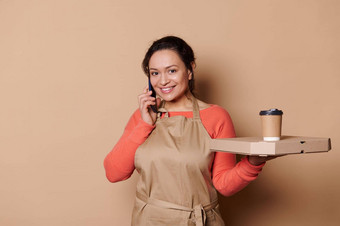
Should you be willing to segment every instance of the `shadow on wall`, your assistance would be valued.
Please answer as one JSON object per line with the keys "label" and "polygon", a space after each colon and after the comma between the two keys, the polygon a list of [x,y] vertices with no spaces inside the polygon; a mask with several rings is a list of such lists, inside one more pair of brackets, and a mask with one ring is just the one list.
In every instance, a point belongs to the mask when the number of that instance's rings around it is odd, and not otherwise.
{"label": "shadow on wall", "polygon": [[[197,98],[209,104],[215,104],[219,105],[223,107],[227,107],[232,97],[231,89],[230,87],[232,84],[228,82],[222,81],[220,76],[219,78],[219,73],[214,71],[207,68],[202,69],[198,72],[196,72],[195,77],[195,86],[194,93]],[[224,70],[223,77],[229,77],[229,72]]]}
{"label": "shadow on wall", "polygon": [[199,78],[196,78],[195,80],[195,84],[194,95],[199,99],[207,103],[213,103],[213,96],[217,95],[216,94],[214,95],[212,94],[216,92],[215,91],[213,92],[210,91],[213,90],[214,85],[212,79],[209,79],[209,75],[205,74],[200,74]]}
{"label": "shadow on wall", "polygon": [[257,223],[259,223],[259,218],[265,214],[264,210],[275,207],[278,203],[282,203],[282,200],[277,200],[278,196],[274,188],[266,188],[266,186],[261,186],[261,182],[254,181],[250,184],[244,189],[238,193],[230,197],[219,196],[220,212],[221,210],[222,217],[227,225],[238,226],[243,226],[252,225],[252,220],[256,219]]}

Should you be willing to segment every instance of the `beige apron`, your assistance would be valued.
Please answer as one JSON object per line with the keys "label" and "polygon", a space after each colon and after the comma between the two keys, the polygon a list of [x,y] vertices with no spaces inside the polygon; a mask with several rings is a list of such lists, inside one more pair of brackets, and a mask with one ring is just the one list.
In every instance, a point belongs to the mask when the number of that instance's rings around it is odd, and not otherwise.
{"label": "beige apron", "polygon": [[135,166],[140,175],[139,181],[137,185],[136,199],[133,211],[132,222],[132,226],[161,226],[165,225],[174,226],[191,225],[204,226],[219,226],[224,225],[218,209],[217,193],[212,183],[210,171],[214,156],[209,149],[209,143],[210,137],[200,120],[199,107],[196,99],[192,96],[193,104],[193,118],[187,118],[183,116],[178,116],[168,117],[168,113],[163,107],[158,110],[165,112],[162,119],[158,113],[155,128],[144,143],[137,150],[135,156]]}

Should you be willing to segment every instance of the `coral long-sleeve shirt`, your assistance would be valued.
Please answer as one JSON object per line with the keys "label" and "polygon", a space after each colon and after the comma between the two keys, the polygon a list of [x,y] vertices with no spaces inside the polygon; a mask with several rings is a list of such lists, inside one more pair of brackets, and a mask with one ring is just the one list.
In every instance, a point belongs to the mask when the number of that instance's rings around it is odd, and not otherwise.
{"label": "coral long-sleeve shirt", "polygon": [[[112,150],[106,157],[104,161],[104,165],[107,179],[111,182],[116,182],[128,179],[132,174],[135,168],[134,163],[134,157],[137,149],[148,137],[154,128],[154,125],[150,125],[142,120],[139,110],[136,110],[131,117],[127,125],[126,126],[123,134]],[[212,169],[212,178],[213,184],[218,191],[225,196],[229,196],[234,194],[241,190],[251,182],[256,179],[264,164],[257,166],[255,166],[249,163],[248,158],[243,158],[240,162],[236,163],[236,158],[234,154],[222,152],[216,152],[214,158]],[[215,105],[209,105],[211,106],[200,111],[201,120],[211,138],[230,138],[235,137],[235,133],[231,118],[226,110],[219,106]],[[193,112],[169,112],[169,117],[174,116],[181,115],[189,118],[193,118]]]}

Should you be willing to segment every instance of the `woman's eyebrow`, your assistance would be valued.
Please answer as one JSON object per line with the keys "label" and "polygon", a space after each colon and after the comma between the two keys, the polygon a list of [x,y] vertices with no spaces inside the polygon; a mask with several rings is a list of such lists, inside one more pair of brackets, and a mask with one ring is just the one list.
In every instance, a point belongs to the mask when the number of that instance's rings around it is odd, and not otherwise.
{"label": "woman's eyebrow", "polygon": [[171,68],[169,67],[178,66],[174,64],[174,65],[167,66],[166,69]]}
{"label": "woman's eyebrow", "polygon": [[[164,68],[166,68],[167,69],[172,67],[175,66],[177,67],[177,65],[173,64],[175,65],[170,65]],[[159,70],[156,68],[149,68],[149,70]]]}

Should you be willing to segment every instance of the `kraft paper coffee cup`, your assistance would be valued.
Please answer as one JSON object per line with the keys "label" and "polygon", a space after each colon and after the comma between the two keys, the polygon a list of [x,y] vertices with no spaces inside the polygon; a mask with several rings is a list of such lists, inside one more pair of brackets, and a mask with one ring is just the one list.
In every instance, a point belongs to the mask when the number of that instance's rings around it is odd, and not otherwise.
{"label": "kraft paper coffee cup", "polygon": [[276,141],[280,140],[281,135],[282,117],[283,113],[282,111],[275,108],[272,108],[274,109],[260,111],[260,113],[262,124],[262,130],[263,140],[266,141]]}

